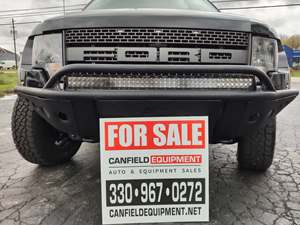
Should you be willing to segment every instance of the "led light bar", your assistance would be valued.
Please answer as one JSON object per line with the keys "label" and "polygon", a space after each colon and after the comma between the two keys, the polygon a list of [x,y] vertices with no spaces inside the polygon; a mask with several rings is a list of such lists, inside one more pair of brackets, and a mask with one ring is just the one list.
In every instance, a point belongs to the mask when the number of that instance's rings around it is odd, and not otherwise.
{"label": "led light bar", "polygon": [[67,89],[236,89],[253,90],[255,86],[254,83],[255,80],[253,76],[245,76],[243,77],[239,76],[235,78],[231,77],[225,78],[226,77],[198,78],[187,78],[158,77],[97,77],[71,76],[67,78],[67,82],[64,87]]}

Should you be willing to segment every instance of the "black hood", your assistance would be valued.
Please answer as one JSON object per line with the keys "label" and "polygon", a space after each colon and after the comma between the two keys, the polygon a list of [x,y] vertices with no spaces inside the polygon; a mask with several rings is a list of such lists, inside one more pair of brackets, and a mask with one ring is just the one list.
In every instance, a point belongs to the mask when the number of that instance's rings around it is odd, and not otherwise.
{"label": "black hood", "polygon": [[45,21],[34,29],[32,35],[38,35],[59,30],[77,28],[102,27],[131,27],[172,28],[182,28],[205,29],[225,30],[250,32],[278,39],[277,35],[271,28],[264,24],[247,18],[216,12],[205,12],[189,10],[159,9],[115,9],[113,10],[94,10],[71,14],[64,17],[56,17]]}

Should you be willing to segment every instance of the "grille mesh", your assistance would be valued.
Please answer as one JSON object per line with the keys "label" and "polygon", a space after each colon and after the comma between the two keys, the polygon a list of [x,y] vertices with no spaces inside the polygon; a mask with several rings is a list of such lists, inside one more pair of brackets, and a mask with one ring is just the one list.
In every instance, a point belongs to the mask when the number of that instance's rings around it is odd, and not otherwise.
{"label": "grille mesh", "polygon": [[215,46],[222,46],[240,48],[248,48],[249,34],[245,32],[225,31],[215,30],[183,29],[165,28],[161,29],[147,28],[86,28],[84,29],[74,29],[66,31],[66,44],[71,45],[104,44],[165,44],[180,45]]}

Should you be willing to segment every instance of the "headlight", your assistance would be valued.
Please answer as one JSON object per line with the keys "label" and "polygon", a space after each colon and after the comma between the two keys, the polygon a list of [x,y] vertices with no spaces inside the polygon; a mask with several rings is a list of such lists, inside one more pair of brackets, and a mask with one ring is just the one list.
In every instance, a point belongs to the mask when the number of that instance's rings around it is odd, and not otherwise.
{"label": "headlight", "polygon": [[36,36],[34,39],[32,54],[32,65],[35,66],[43,68],[48,72],[50,76],[54,75],[62,66],[62,34],[50,34],[48,35],[44,35]]}
{"label": "headlight", "polygon": [[252,65],[258,67],[264,71],[266,72],[271,71],[276,71],[278,66],[278,49],[277,40],[273,39],[255,36],[254,36],[252,40]]}

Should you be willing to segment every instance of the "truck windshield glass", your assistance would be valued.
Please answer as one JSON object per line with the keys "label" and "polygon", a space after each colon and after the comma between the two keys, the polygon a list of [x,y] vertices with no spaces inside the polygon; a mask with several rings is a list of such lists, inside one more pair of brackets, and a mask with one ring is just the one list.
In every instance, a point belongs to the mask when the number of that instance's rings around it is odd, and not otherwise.
{"label": "truck windshield glass", "polygon": [[106,9],[110,9],[139,8],[150,8],[173,9],[185,9],[192,10],[209,11],[213,11],[213,12],[217,11],[213,4],[212,4],[207,0],[94,0],[87,6],[85,10]]}

